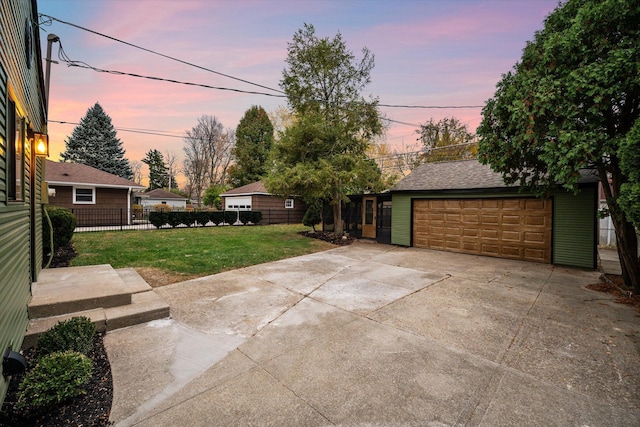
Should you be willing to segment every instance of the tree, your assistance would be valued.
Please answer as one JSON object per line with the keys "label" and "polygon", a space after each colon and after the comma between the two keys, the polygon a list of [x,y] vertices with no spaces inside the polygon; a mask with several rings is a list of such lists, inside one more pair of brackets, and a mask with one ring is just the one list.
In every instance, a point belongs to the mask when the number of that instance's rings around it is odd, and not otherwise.
{"label": "tree", "polygon": [[79,125],[75,127],[71,136],[65,140],[66,149],[61,155],[62,161],[84,164],[129,180],[133,178],[133,172],[128,160],[124,157],[125,151],[120,140],[117,136],[110,117],[105,112],[97,101],[94,106],[88,109],[86,114],[81,120]]}
{"label": "tree", "polygon": [[164,162],[164,158],[161,152],[155,149],[152,149],[147,152],[145,158],[141,161],[148,165],[149,173],[149,184],[148,189],[152,190],[160,188],[168,188],[169,179],[169,175],[167,167]]}
{"label": "tree", "polygon": [[626,176],[629,181],[621,184],[619,201],[620,205],[630,222],[635,226],[636,230],[640,229],[640,120],[636,119],[634,126],[627,136],[626,140],[622,142],[618,152],[621,162],[620,161],[621,170]]}
{"label": "tree", "polygon": [[141,185],[143,177],[142,172],[142,166],[141,162],[137,161],[131,161],[130,164],[132,170],[133,176],[132,180],[137,183]]}
{"label": "tree", "polygon": [[203,197],[203,205],[211,207],[215,207],[220,210],[222,206],[222,198],[219,196],[225,191],[226,187],[222,185],[218,184],[211,184],[206,190]]}
{"label": "tree", "polygon": [[256,106],[252,106],[244,115],[240,121],[236,130],[236,143],[232,153],[235,160],[235,166],[229,173],[229,180],[231,185],[237,187],[261,180],[266,174],[265,166],[274,138],[274,129],[270,119],[266,112],[262,107]]}
{"label": "tree", "polygon": [[477,147],[475,135],[468,131],[467,126],[454,117],[446,117],[436,122],[432,117],[426,124],[422,124],[420,130],[415,131],[421,136],[418,140],[423,143],[422,152],[420,156],[421,162],[430,162],[452,160],[458,160],[475,158],[477,154]]}
{"label": "tree", "polygon": [[171,190],[178,189],[178,184],[175,176],[176,170],[176,164],[178,160],[178,157],[176,153],[171,151],[167,150],[164,154],[165,163],[168,171],[168,188]]}
{"label": "tree", "polygon": [[370,81],[370,72],[374,65],[374,57],[365,47],[362,51],[363,57],[359,62],[349,50],[339,33],[332,39],[316,37],[314,26],[305,24],[303,28],[297,31],[288,45],[288,55],[281,85],[287,96],[289,105],[295,116],[295,122],[286,129],[274,146],[272,153],[272,166],[265,184],[271,193],[286,196],[294,194],[304,196],[307,200],[320,199],[327,200],[333,208],[335,232],[338,236],[343,235],[343,226],[341,217],[342,203],[348,201],[347,193],[379,190],[381,186],[380,171],[373,160],[366,157],[366,151],[374,137],[381,134],[383,129],[377,108],[377,99],[365,100],[360,93]]}
{"label": "tree", "polygon": [[507,183],[518,183],[540,195],[559,184],[569,191],[579,191],[580,168],[591,168],[597,171],[614,225],[624,281],[640,294],[640,263],[638,259],[636,231],[630,221],[637,202],[625,212],[620,203],[621,194],[633,178],[620,159],[631,150],[637,151],[637,136],[632,131],[640,116],[640,10],[636,0],[569,0],[546,18],[544,26],[525,47],[521,61],[498,82],[496,94],[486,103],[478,132],[481,137],[479,149],[480,160],[502,174]]}
{"label": "tree", "polygon": [[195,199],[200,205],[203,192],[211,184],[223,184],[227,178],[227,171],[231,161],[231,151],[235,143],[235,132],[231,130],[224,131],[223,127],[216,117],[204,115],[199,118],[196,126],[186,132],[184,152],[185,158],[183,165],[183,171],[187,179],[187,186],[193,193],[189,196]]}

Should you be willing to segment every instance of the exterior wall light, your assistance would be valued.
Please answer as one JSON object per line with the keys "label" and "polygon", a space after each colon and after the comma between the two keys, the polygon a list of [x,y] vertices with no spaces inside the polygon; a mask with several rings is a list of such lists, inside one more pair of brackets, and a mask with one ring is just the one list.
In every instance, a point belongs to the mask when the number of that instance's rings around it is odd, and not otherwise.
{"label": "exterior wall light", "polygon": [[37,156],[44,157],[49,157],[49,146],[48,135],[40,133],[34,133],[35,147],[35,152]]}
{"label": "exterior wall light", "polygon": [[20,353],[13,351],[9,348],[7,348],[4,354],[2,362],[2,366],[3,376],[7,377],[21,373],[25,371],[26,367],[26,360]]}

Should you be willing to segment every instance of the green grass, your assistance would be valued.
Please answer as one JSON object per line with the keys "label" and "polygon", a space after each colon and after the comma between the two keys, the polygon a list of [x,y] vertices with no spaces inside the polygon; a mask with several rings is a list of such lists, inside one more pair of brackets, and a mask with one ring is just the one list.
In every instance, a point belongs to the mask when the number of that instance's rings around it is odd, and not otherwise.
{"label": "green grass", "polygon": [[192,276],[210,275],[224,271],[330,249],[332,245],[322,241],[302,236],[296,233],[308,229],[300,225],[274,225],[270,226],[260,226],[188,228],[134,231],[75,233],[73,239],[78,256],[72,261],[72,266],[111,264],[114,268],[135,267],[158,268],[176,274]]}

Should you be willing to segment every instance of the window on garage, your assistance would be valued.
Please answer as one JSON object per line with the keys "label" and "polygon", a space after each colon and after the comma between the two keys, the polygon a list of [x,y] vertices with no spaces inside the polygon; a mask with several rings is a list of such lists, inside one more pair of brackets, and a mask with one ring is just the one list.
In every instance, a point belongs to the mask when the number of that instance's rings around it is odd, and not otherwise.
{"label": "window on garage", "polygon": [[87,187],[73,187],[73,204],[95,204],[95,188]]}

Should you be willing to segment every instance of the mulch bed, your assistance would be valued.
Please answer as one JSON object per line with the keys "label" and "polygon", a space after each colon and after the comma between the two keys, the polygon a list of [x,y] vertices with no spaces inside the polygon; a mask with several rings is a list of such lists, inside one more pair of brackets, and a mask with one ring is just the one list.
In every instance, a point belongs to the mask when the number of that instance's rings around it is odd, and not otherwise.
{"label": "mulch bed", "polygon": [[625,289],[624,282],[621,275],[604,274],[599,283],[587,285],[586,288],[593,290],[606,293],[616,297],[616,302],[623,304],[630,305],[640,312],[640,295],[634,295],[632,291]]}
{"label": "mulch bed", "polygon": [[[113,394],[113,386],[110,366],[103,343],[104,333],[96,333],[92,348],[88,354],[94,363],[92,376],[85,388],[87,393],[74,398],[44,414],[37,414],[26,412],[15,412],[14,407],[17,397],[18,387],[23,375],[15,375],[11,379],[5,400],[0,412],[0,426],[18,426],[22,427],[43,426],[78,426],[89,427],[108,426]],[[35,363],[35,349],[30,349],[23,352],[29,366]]]}
{"label": "mulch bed", "polygon": [[304,236],[321,240],[328,242],[335,245],[344,246],[352,244],[356,239],[345,233],[345,234],[342,238],[338,238],[333,232],[313,231],[303,231],[298,233],[299,234]]}
{"label": "mulch bed", "polygon": [[[77,252],[72,242],[67,245],[56,249],[54,254],[49,268],[54,268],[69,267],[73,258],[77,257]],[[48,261],[48,258],[42,261],[45,266]]]}

